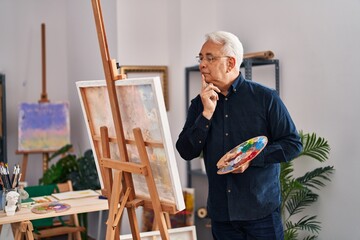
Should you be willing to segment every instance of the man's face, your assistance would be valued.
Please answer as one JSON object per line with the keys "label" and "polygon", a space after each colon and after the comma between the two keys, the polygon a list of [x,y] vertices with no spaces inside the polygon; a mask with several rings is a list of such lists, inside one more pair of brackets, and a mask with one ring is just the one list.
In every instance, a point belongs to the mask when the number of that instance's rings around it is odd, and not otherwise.
{"label": "man's face", "polygon": [[210,41],[206,41],[203,45],[199,54],[200,63],[199,67],[200,71],[204,76],[207,83],[212,83],[221,89],[227,82],[226,75],[226,71],[228,68],[228,62],[229,58],[221,51],[222,45],[217,44]]}

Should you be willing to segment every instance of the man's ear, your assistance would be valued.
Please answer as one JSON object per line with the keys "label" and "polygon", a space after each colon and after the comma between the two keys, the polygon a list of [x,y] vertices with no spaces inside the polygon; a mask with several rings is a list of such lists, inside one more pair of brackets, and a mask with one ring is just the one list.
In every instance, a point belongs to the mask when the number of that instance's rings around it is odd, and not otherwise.
{"label": "man's ear", "polygon": [[229,72],[234,68],[236,63],[236,59],[233,57],[229,57],[228,62],[228,70],[227,68],[228,72]]}

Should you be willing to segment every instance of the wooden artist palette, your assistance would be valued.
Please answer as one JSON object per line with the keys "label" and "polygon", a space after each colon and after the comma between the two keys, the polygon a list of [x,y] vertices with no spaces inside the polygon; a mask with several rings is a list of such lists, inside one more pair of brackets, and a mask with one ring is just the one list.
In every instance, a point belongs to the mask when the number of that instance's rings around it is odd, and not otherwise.
{"label": "wooden artist palette", "polygon": [[224,161],[230,158],[231,160],[224,166],[220,168],[217,173],[220,174],[226,174],[234,171],[238,169],[245,163],[252,160],[264,149],[267,144],[268,140],[266,136],[257,136],[246,141],[240,144],[228,152],[219,160],[217,164],[222,166]]}
{"label": "wooden artist palette", "polygon": [[57,212],[62,212],[67,210],[70,209],[70,205],[68,204],[56,202],[48,202],[50,203],[45,203],[37,205],[36,205],[30,210],[34,213],[39,214],[43,214],[54,211]]}

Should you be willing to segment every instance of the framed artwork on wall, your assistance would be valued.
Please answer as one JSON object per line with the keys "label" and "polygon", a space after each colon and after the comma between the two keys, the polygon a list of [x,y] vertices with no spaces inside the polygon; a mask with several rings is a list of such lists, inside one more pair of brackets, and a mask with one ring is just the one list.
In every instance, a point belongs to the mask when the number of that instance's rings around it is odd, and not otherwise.
{"label": "framed artwork on wall", "polygon": [[168,83],[168,70],[167,66],[149,66],[123,65],[125,66],[120,66],[120,74],[126,74],[128,79],[129,78],[133,78],[150,77],[156,76],[160,77],[163,95],[164,95],[164,99],[166,108],[166,110],[169,110]]}

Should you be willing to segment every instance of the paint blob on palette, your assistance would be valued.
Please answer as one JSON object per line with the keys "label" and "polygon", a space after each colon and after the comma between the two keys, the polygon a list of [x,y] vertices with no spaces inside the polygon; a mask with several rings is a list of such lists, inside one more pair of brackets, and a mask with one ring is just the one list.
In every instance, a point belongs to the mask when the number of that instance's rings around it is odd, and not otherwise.
{"label": "paint blob on palette", "polygon": [[238,169],[245,163],[252,160],[264,149],[268,142],[267,136],[257,136],[246,141],[240,144],[228,152],[218,161],[217,166],[219,167],[218,174],[226,174],[234,171]]}

